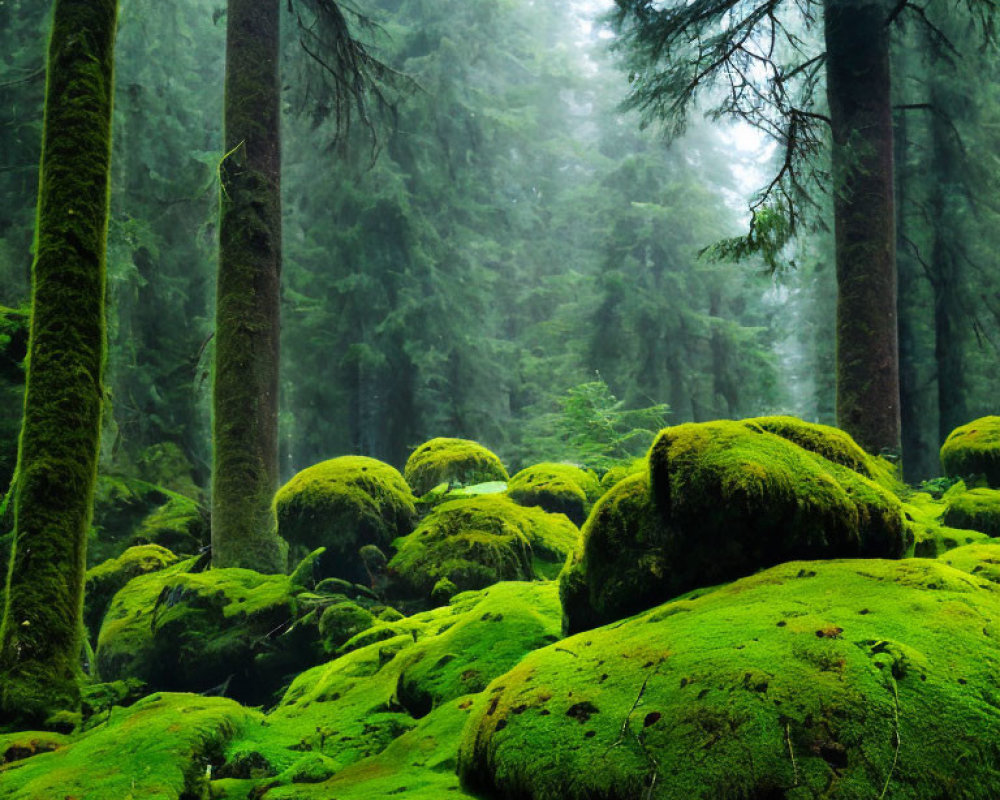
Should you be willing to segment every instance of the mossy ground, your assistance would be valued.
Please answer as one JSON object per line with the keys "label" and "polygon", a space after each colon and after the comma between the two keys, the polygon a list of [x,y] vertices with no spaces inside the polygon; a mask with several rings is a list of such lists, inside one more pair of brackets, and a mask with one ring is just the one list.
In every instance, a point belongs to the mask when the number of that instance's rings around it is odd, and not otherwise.
{"label": "mossy ground", "polygon": [[320,547],[327,549],[319,564],[319,576],[333,576],[359,583],[369,582],[371,578],[359,553],[363,546],[373,545],[387,552],[393,540],[410,532],[413,528],[416,514],[413,495],[398,471],[383,462],[360,456],[346,456],[325,461],[299,472],[276,493],[274,500],[279,534],[301,553]]}
{"label": "mossy ground", "polygon": [[1000,488],[1000,416],[986,416],[955,429],[947,438],[940,451],[941,464],[945,474],[950,477],[966,478],[983,475],[991,488]]}
{"label": "mossy ground", "polygon": [[203,797],[208,787],[208,767],[219,760],[226,742],[241,729],[260,716],[230,700],[182,694],[154,694],[126,709],[115,708],[106,720],[72,739],[45,739],[40,749],[57,748],[52,751],[0,764],[0,799],[5,800],[53,800],[67,798],[86,800],[173,800]]}
{"label": "mossy ground", "polygon": [[534,800],[646,797],[661,800],[708,798],[991,798],[1000,794],[1000,714],[1000,593],[992,583],[932,560],[786,563],[708,593],[697,592],[623,622],[572,637],[526,657],[515,669],[492,683],[466,730],[458,767],[468,789],[488,796]]}
{"label": "mossy ground", "polygon": [[183,563],[133,580],[114,596],[101,627],[96,655],[97,672],[104,681],[138,677],[153,689],[225,693],[250,704],[267,703],[296,673],[323,658],[315,629],[291,629],[299,614],[298,594],[302,591],[283,575],[266,575],[239,568],[221,569],[200,573],[185,572],[194,563]]}
{"label": "mossy ground", "polygon": [[936,499],[926,492],[917,492],[909,494],[902,504],[908,535],[906,556],[929,557],[937,557],[952,549],[982,541],[988,538],[987,534],[974,530],[949,526],[943,521],[947,508],[947,502],[941,499]]}
{"label": "mossy ground", "polygon": [[395,591],[405,596],[429,599],[439,580],[448,579],[458,591],[481,588],[503,580],[531,580],[537,577],[554,577],[577,542],[579,531],[564,515],[548,513],[538,508],[521,506],[501,495],[487,495],[446,502],[434,509],[410,535],[396,542],[397,552],[387,566]]}
{"label": "mossy ground", "polygon": [[404,469],[404,477],[417,495],[423,495],[442,483],[468,485],[497,481],[507,481],[509,476],[500,459],[488,449],[471,440],[452,438],[435,438],[419,446],[409,457]]}
{"label": "mossy ground", "polygon": [[592,505],[601,495],[600,485],[595,474],[572,465],[551,463],[542,463],[523,469],[512,477],[507,488],[508,496],[520,505],[540,507],[549,512],[564,514],[578,526],[583,524]]}

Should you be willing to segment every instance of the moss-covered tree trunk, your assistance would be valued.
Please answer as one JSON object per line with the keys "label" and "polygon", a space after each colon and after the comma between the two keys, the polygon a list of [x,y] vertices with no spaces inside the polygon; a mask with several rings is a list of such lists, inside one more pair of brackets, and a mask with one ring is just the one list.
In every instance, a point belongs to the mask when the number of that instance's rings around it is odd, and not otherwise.
{"label": "moss-covered tree trunk", "polygon": [[279,294],[281,261],[279,25],[280,0],[228,0],[225,94],[225,143],[227,154],[223,161],[213,403],[214,458],[212,500],[212,542],[214,566],[243,566],[265,572],[284,568],[270,502],[277,487],[277,414],[279,358]]}
{"label": "moss-covered tree trunk", "polygon": [[40,727],[57,712],[78,710],[82,615],[86,544],[96,478],[103,391],[105,262],[113,89],[113,54],[118,0],[55,0],[49,51],[35,253],[26,394],[14,496],[15,531],[0,638],[0,723]]}
{"label": "moss-covered tree trunk", "polygon": [[834,205],[838,294],[837,321],[837,423],[870,452],[898,452],[900,445],[900,421],[893,180],[893,142],[888,20],[892,6],[883,0],[825,0],[825,37],[827,52],[827,91],[833,130],[835,190]]}

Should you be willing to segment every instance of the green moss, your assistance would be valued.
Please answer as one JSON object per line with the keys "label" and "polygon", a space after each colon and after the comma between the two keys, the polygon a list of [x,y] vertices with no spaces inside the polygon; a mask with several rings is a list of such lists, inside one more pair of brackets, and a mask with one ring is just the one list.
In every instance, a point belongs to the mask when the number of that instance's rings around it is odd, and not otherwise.
{"label": "green moss", "polygon": [[940,451],[941,464],[945,474],[951,477],[965,478],[975,476],[984,476],[990,487],[1000,488],[1000,416],[987,416],[957,428],[948,436]]}
{"label": "green moss", "polygon": [[117,7],[116,0],[55,0],[48,51],[43,134],[32,280],[32,311],[24,408],[14,495],[14,535],[0,635],[0,725],[11,722],[39,726],[58,711],[79,709],[79,655],[87,534],[93,507],[104,390],[106,241],[109,187],[114,54]]}
{"label": "green moss", "polygon": [[941,522],[947,507],[946,501],[938,500],[924,492],[917,492],[909,495],[902,504],[908,535],[907,556],[927,557],[932,558],[937,557],[952,549],[985,540],[987,535],[975,530],[951,527]]}
{"label": "green moss", "polygon": [[[455,700],[485,687],[492,679],[514,666],[527,652],[556,640],[559,628],[559,607],[555,584],[506,583],[456,596],[450,605],[413,616],[410,632],[363,646],[298,676],[263,725],[251,727],[230,747],[227,762],[232,763],[239,753],[242,760],[267,765],[270,775],[285,774],[307,754],[323,756],[325,766],[337,771],[337,787],[343,786],[340,771],[356,764],[355,776],[373,769],[373,777],[386,767],[387,760],[370,761],[399,739],[396,754],[417,747],[405,759],[428,758],[426,736],[399,738],[420,728],[417,721],[446,706],[454,717],[448,724],[448,739],[434,740],[439,749],[432,760],[442,764],[454,759],[458,744],[457,727],[470,703],[459,709],[451,705]],[[442,779],[426,773],[417,779],[435,785]],[[276,796],[294,796],[279,791]]]}
{"label": "green moss", "polygon": [[168,550],[158,545],[143,545],[130,548],[117,558],[109,560],[89,570],[86,574],[85,607],[84,621],[92,636],[95,636],[100,627],[101,620],[113,596],[131,580],[139,576],[162,570],[177,563],[180,559]]}
{"label": "green moss", "polygon": [[332,604],[323,610],[319,623],[319,630],[325,652],[332,654],[353,637],[371,627],[375,622],[375,617],[367,610],[350,601]]}
{"label": "green moss", "polygon": [[397,542],[398,551],[388,564],[395,593],[430,599],[434,586],[442,579],[449,579],[458,590],[478,589],[503,580],[529,580],[556,572],[575,545],[579,535],[575,526],[563,515],[550,514],[537,508],[522,507],[503,496],[489,495],[471,499],[451,501],[438,506],[413,533]]}
{"label": "green moss", "polygon": [[844,556],[900,557],[905,550],[907,533],[899,500],[890,492],[856,472],[767,431],[752,420],[745,423],[729,421],[682,425],[662,430],[649,453],[650,473],[625,477],[599,501],[583,529],[580,546],[561,577],[567,631],[576,631],[626,616],[694,588],[718,584],[774,564],[793,559]]}
{"label": "green moss", "polygon": [[701,552],[705,570],[702,583],[714,583],[742,575],[749,569],[795,558],[847,556],[900,557],[904,548],[904,529],[899,499],[863,476],[751,424],[723,421],[681,425],[661,431],[649,454],[653,500],[671,524],[684,533],[685,548],[677,554],[684,559]]}
{"label": "green moss", "polygon": [[387,550],[394,539],[412,531],[415,515],[414,498],[398,470],[377,460],[359,456],[346,456],[323,462],[300,472],[280,489],[274,499],[279,533],[293,545],[310,550],[320,547],[327,548],[318,565],[320,576],[335,576],[359,583],[370,583],[372,578],[358,552],[368,544]]}
{"label": "green moss", "polygon": [[0,418],[0,492],[5,492],[12,479],[16,464],[18,438],[21,426],[21,415],[18,411],[23,407],[24,374],[30,318],[30,309],[26,307],[15,309],[0,306],[0,406],[6,410]]}
{"label": "green moss", "polygon": [[898,493],[905,487],[897,477],[895,467],[885,459],[868,454],[846,432],[831,426],[807,422],[791,416],[754,417],[743,422],[753,425],[790,441],[806,450],[817,454],[829,461],[848,468],[890,491]]}
{"label": "green moss", "polygon": [[619,624],[581,634],[531,654],[488,687],[465,729],[458,765],[466,790],[478,795],[533,800],[645,797],[655,800],[786,797],[869,798],[993,797],[1000,794],[1000,775],[995,754],[1000,728],[996,705],[1000,700],[1000,593],[992,584],[932,560],[863,560],[786,563],[714,591],[665,604]]}
{"label": "green moss", "polygon": [[501,461],[495,454],[476,442],[464,439],[450,438],[435,438],[419,446],[408,458],[404,471],[405,479],[417,495],[423,495],[441,483],[469,485],[493,481],[507,481],[509,476]]}
{"label": "green moss", "polygon": [[943,519],[945,524],[952,527],[975,530],[992,537],[1000,536],[1000,489],[975,488],[962,492],[948,491],[946,498],[947,503]]}
{"label": "green moss", "polygon": [[601,478],[600,484],[603,491],[607,491],[614,487],[615,485],[631,475],[648,472],[648,463],[646,458],[638,458],[626,464],[623,464],[611,467]]}
{"label": "green moss", "polygon": [[1000,540],[994,539],[987,539],[985,541],[963,546],[953,549],[938,557],[943,562],[957,569],[996,584],[1000,584]]}
{"label": "green moss", "polygon": [[577,525],[583,525],[592,504],[601,494],[600,484],[593,473],[568,464],[542,463],[523,469],[511,479],[507,489],[508,495],[517,503],[527,506],[538,506],[551,513],[563,513]]}
{"label": "green moss", "polygon": [[206,773],[210,764],[217,761],[227,741],[259,716],[228,699],[157,693],[126,709],[115,708],[107,721],[71,740],[44,741],[39,749],[56,746],[55,750],[0,766],[0,797],[4,800],[35,800],[61,798],[86,798],[90,800],[124,800],[129,797],[150,800],[172,800],[201,797],[207,788]]}
{"label": "green moss", "polygon": [[221,691],[246,703],[266,703],[295,673],[321,659],[322,654],[315,625],[292,626],[299,616],[298,589],[283,575],[267,575],[235,568],[192,574],[181,571],[182,565],[133,579],[114,596],[99,633],[96,661],[101,680],[109,681],[131,677],[141,679],[153,689],[175,691]]}
{"label": "green moss", "polygon": [[633,474],[619,482],[600,499],[583,528],[580,543],[560,575],[560,590],[564,615],[564,631],[573,633],[630,615],[682,592],[698,579],[698,573],[691,574],[691,565],[674,557],[678,548],[676,531],[665,522],[653,503],[647,474]]}

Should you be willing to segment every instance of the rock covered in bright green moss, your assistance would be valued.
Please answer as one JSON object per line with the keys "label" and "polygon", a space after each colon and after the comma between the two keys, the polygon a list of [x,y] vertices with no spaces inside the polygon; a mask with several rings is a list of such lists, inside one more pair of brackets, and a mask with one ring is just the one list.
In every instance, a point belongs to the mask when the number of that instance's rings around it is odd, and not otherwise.
{"label": "rock covered in bright green moss", "polygon": [[113,596],[130,581],[138,576],[160,571],[177,563],[181,559],[166,548],[151,544],[131,547],[119,556],[90,569],[86,574],[84,621],[91,634],[95,636],[100,627],[101,620]]}
{"label": "rock covered in bright green moss", "polygon": [[584,633],[532,653],[487,688],[465,730],[458,766],[466,789],[478,797],[526,799],[643,798],[654,800],[712,800],[726,798],[984,798],[1000,796],[996,749],[1000,728],[996,706],[1000,691],[1000,593],[993,584],[931,560],[859,560],[787,563],[700,596],[697,592],[616,625]]}
{"label": "rock covered in bright green moss", "polygon": [[950,490],[946,495],[946,508],[943,519],[944,524],[950,527],[975,530],[992,537],[1000,537],[1000,489],[974,488],[963,491]]}
{"label": "rock covered in bright green moss", "polygon": [[831,426],[806,422],[793,416],[767,416],[744,420],[745,424],[752,425],[781,437],[808,451],[820,455],[828,461],[841,465],[877,483],[884,488],[894,492],[902,489],[902,484],[897,477],[893,465],[883,459],[870,455],[853,440],[846,432]]}
{"label": "rock covered in bright green moss", "polygon": [[568,554],[576,544],[580,532],[564,515],[548,513],[538,508],[520,506],[503,495],[489,495],[469,499],[450,501],[439,506],[425,518],[413,533],[397,542],[398,551],[388,564],[394,592],[403,596],[430,598],[435,585],[446,578],[460,591],[482,588],[503,580],[532,580],[537,577],[555,577]]}
{"label": "rock covered in bright green moss", "polygon": [[564,615],[564,631],[574,633],[631,615],[685,591],[699,578],[690,571],[695,565],[676,558],[677,533],[664,519],[651,500],[648,474],[639,473],[621,480],[599,500],[583,528],[579,544],[560,576],[560,591]]}
{"label": "rock covered in bright green moss", "polygon": [[909,532],[906,556],[926,557],[931,558],[938,557],[950,550],[982,541],[990,537],[980,531],[949,526],[942,521],[947,507],[947,503],[925,492],[917,492],[909,495],[902,504],[906,526]]}
{"label": "rock covered in bright green moss", "polygon": [[[555,583],[499,583],[485,590],[459,594],[451,604],[415,615],[407,632],[368,643],[298,676],[262,726],[247,728],[241,738],[230,745],[226,760],[266,766],[269,775],[288,777],[302,758],[321,756],[338,781],[342,770],[356,764],[355,779],[364,774],[363,766],[397,740],[405,744],[396,749],[397,755],[415,746],[406,759],[431,756],[420,736],[401,739],[446,706],[448,738],[435,737],[435,762],[449,762],[452,775],[460,725],[473,702],[466,696],[481,691],[489,682],[515,665],[528,652],[558,639],[560,611]],[[413,770],[407,779],[419,784],[440,785],[440,779]],[[340,797],[340,782],[336,792],[322,784],[316,787],[316,797]],[[266,797],[295,797],[291,789],[276,789]],[[378,797],[359,793],[346,796]],[[405,766],[401,761],[393,772]]]}
{"label": "rock covered in bright green moss", "polygon": [[319,577],[333,576],[357,583],[370,583],[372,579],[360,554],[361,549],[373,545],[385,552],[394,539],[412,531],[415,518],[414,497],[397,469],[375,459],[359,456],[344,456],[319,463],[298,473],[276,493],[274,503],[280,536],[304,551],[324,547],[326,551],[318,562]]}
{"label": "rock covered in bright green moss", "polygon": [[987,416],[957,428],[950,434],[941,448],[940,457],[943,470],[947,476],[963,478],[983,476],[990,487],[1000,488],[1000,416]]}
{"label": "rock covered in bright green moss", "polygon": [[682,425],[662,430],[650,451],[650,477],[638,473],[620,482],[599,501],[583,529],[580,545],[561,577],[567,631],[577,631],[638,612],[688,590],[729,581],[764,567],[793,559],[853,556],[901,557],[906,547],[906,530],[899,499],[870,479],[750,422],[725,421]]}
{"label": "rock covered in bright green moss", "polygon": [[417,495],[425,495],[441,483],[467,485],[498,481],[507,481],[509,476],[500,459],[491,451],[474,441],[457,438],[435,438],[419,446],[409,457],[404,469],[405,479]]}
{"label": "rock covered in bright green moss", "polygon": [[251,704],[267,703],[296,673],[322,659],[316,626],[293,626],[299,615],[297,595],[301,590],[284,575],[266,575],[240,568],[217,569],[195,574],[180,571],[181,565],[134,579],[115,595],[101,627],[96,655],[97,672],[103,681],[137,677],[155,690],[204,692],[212,690]]}
{"label": "rock covered in bright green moss", "polygon": [[44,743],[44,748],[53,750],[8,763],[0,763],[0,800],[53,800],[67,798],[86,800],[125,800],[129,798],[155,800],[207,797],[209,766],[217,761],[228,741],[261,716],[225,698],[166,693],[152,695],[126,709],[115,708],[105,721],[80,735]]}
{"label": "rock covered in bright green moss", "polygon": [[600,485],[603,492],[608,491],[624,479],[632,475],[648,472],[648,465],[646,457],[638,458],[626,463],[616,465],[609,468],[601,478]]}
{"label": "rock covered in bright green moss", "polygon": [[370,611],[350,601],[345,601],[332,604],[324,609],[319,620],[319,630],[324,650],[330,654],[335,653],[342,645],[355,636],[373,626],[377,620]]}
{"label": "rock covered in bright green moss", "polygon": [[551,513],[562,513],[577,525],[583,525],[592,504],[601,494],[600,484],[593,473],[570,464],[542,463],[525,468],[512,477],[507,488],[508,496],[519,504],[527,506],[538,506]]}

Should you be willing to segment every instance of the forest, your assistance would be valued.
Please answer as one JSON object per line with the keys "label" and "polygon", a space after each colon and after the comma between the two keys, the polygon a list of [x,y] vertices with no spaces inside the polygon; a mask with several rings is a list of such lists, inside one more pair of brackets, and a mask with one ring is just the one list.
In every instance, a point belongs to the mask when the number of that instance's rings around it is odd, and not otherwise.
{"label": "forest", "polygon": [[993,800],[1000,792],[1000,5],[981,0],[0,0],[0,800],[828,800]]}

